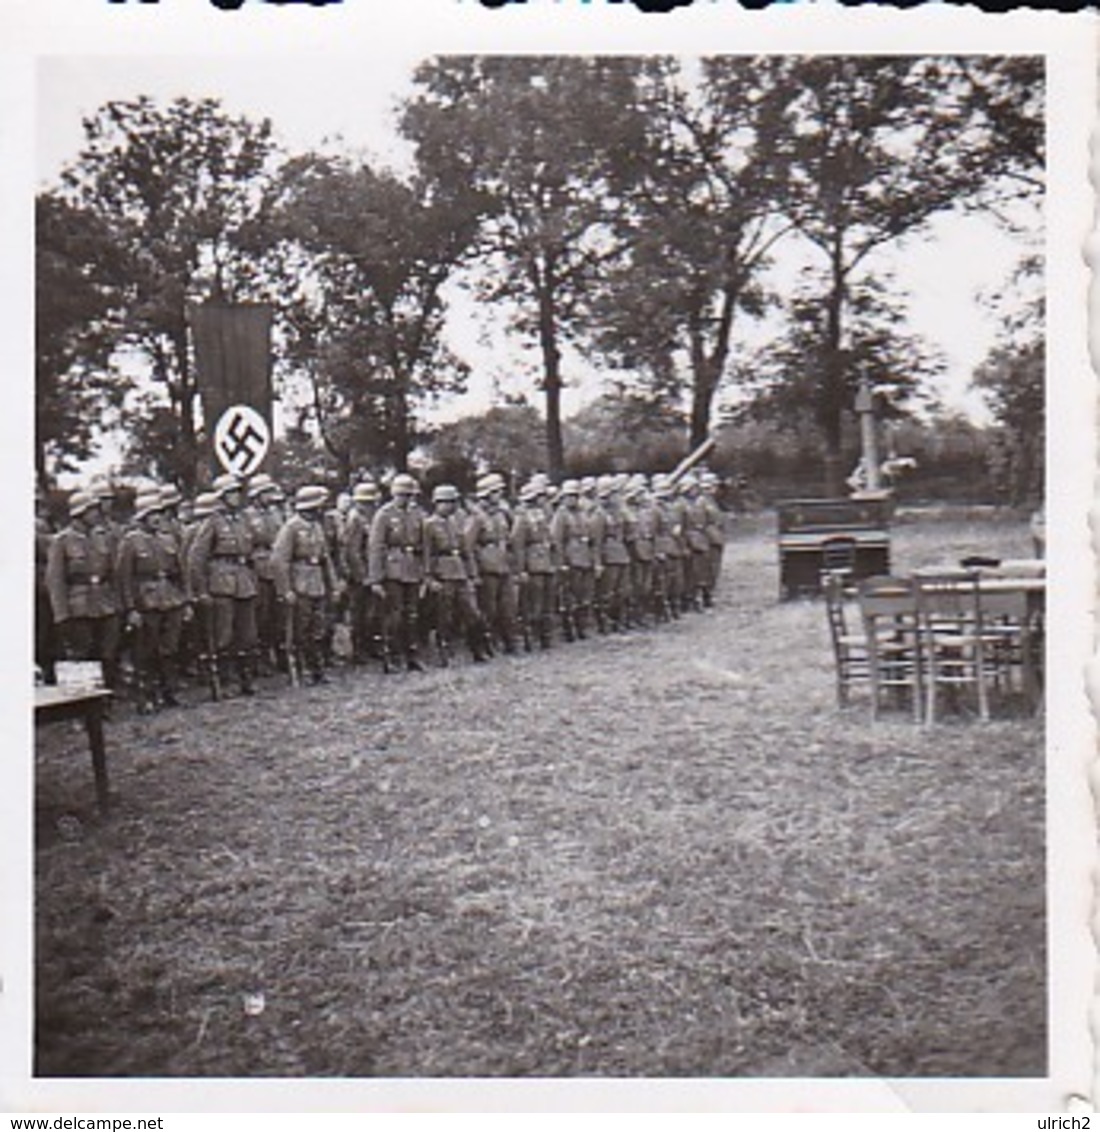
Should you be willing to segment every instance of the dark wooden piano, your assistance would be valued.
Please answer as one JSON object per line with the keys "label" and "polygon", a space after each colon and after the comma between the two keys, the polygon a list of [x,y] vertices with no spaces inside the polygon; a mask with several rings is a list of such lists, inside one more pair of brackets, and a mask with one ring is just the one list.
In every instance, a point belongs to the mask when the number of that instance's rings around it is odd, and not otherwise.
{"label": "dark wooden piano", "polygon": [[821,594],[821,574],[828,557],[840,553],[840,561],[846,560],[845,571],[853,580],[888,573],[890,568],[889,525],[893,502],[889,497],[859,499],[812,499],[783,501],[778,504],[778,541],[780,564],[780,600]]}

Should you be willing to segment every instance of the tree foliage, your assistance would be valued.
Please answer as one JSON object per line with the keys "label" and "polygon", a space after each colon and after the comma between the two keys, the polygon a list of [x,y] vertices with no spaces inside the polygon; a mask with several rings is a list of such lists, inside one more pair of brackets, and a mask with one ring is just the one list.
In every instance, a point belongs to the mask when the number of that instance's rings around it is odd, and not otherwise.
{"label": "tree foliage", "polygon": [[108,411],[119,407],[129,384],[112,368],[111,357],[122,296],[110,233],[99,217],[66,201],[54,192],[43,192],[36,199],[35,330],[35,472],[41,488],[48,489],[60,473],[73,470],[96,451],[97,429]]}
{"label": "tree foliage", "polygon": [[583,297],[617,250],[609,228],[618,211],[617,186],[643,146],[644,122],[635,97],[636,60],[577,56],[440,57],[421,66],[415,74],[418,92],[405,106],[401,130],[415,143],[418,165],[438,192],[449,198],[463,186],[477,193],[485,218],[480,237],[487,270],[477,276],[477,291],[482,301],[511,305],[515,330],[538,346],[542,361],[542,390],[545,395],[547,460],[551,474],[559,477],[564,463],[561,431],[562,341],[577,332]]}
{"label": "tree foliage", "polygon": [[1007,304],[1004,292],[989,299],[995,308],[1003,311],[998,340],[974,373],[973,383],[984,395],[999,429],[998,443],[995,454],[996,476],[1012,502],[1037,501],[1042,495],[1044,471],[1045,431],[1045,300],[1043,292],[1041,262],[1036,255],[1021,260],[1008,283],[1007,291],[1029,295],[1023,304]]}
{"label": "tree foliage", "polygon": [[[825,257],[828,275],[821,301],[825,312],[819,408],[826,445],[826,478],[829,491],[839,492],[843,413],[846,409],[845,322],[853,287],[873,252],[919,231],[930,217],[984,191],[1004,170],[1004,150],[986,127],[985,111],[973,100],[974,84],[963,80],[960,61],[933,57],[817,57],[789,60],[787,78],[800,92],[784,111],[787,127],[776,135],[789,159],[785,210],[803,237]],[[969,76],[983,74],[983,63],[973,59],[966,64]],[[1001,72],[1004,83],[1020,82],[1020,76]]]}
{"label": "tree foliage", "polygon": [[457,192],[446,199],[433,194],[421,179],[406,180],[349,160],[308,155],[288,161],[270,197],[272,238],[268,273],[279,283],[269,294],[280,310],[284,365],[307,378],[312,393],[306,412],[315,419],[327,451],[345,472],[360,462],[385,463],[403,469],[417,436],[417,408],[430,399],[463,390],[469,367],[449,350],[443,336],[446,312],[443,286],[467,253],[478,219],[473,197]]}
{"label": "tree foliage", "polygon": [[178,99],[164,107],[142,96],[134,100],[110,102],[84,122],[85,146],[61,177],[64,196],[97,219],[105,240],[101,253],[117,266],[115,283],[123,296],[113,346],[140,354],[161,396],[149,405],[167,405],[180,453],[179,470],[188,486],[194,482],[198,460],[195,419],[197,385],[188,344],[187,305],[211,297],[233,300],[247,296],[255,274],[243,247],[248,228],[256,222],[260,193],[273,156],[270,124],[227,115],[215,99]]}
{"label": "tree foliage", "polygon": [[778,102],[789,96],[775,84],[776,67],[766,59],[723,57],[703,61],[701,81],[692,83],[676,60],[654,59],[646,66],[639,94],[647,125],[645,146],[627,188],[624,211],[616,226],[624,251],[605,274],[592,307],[593,338],[601,351],[619,366],[635,372],[637,388],[675,404],[687,393],[692,447],[706,439],[714,397],[728,372],[732,334],[738,311],[760,316],[767,301],[759,279],[772,247],[786,229],[779,212],[783,175],[774,140]]}

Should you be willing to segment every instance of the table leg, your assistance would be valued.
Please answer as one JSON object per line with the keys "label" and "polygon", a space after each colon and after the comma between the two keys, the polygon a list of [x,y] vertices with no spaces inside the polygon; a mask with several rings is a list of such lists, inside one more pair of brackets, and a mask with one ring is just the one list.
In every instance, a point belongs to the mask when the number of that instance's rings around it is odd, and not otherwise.
{"label": "table leg", "polygon": [[103,727],[103,708],[101,700],[88,705],[85,715],[85,725],[91,749],[96,792],[99,805],[102,812],[106,813],[109,808],[108,776]]}

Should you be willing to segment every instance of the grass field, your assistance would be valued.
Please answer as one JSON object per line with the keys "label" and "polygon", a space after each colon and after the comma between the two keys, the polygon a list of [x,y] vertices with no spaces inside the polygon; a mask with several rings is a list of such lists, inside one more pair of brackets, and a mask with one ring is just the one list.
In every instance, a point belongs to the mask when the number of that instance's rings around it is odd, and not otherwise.
{"label": "grass field", "polygon": [[[865,698],[837,709],[823,608],[814,602],[778,603],[773,529],[764,518],[740,522],[728,547],[717,608],[661,628],[411,676],[338,668],[331,686],[291,691],[273,678],[254,701],[202,702],[145,719],[120,710],[108,733],[115,813],[98,820],[82,733],[64,725],[39,730],[36,757],[36,1075],[313,1076],[1016,1076],[1043,1075],[1047,1063],[1042,720],[952,718],[927,731],[900,714],[871,724]],[[1031,552],[1025,522],[989,518],[901,523],[894,531],[894,565],[901,570],[975,551],[1017,557]]]}

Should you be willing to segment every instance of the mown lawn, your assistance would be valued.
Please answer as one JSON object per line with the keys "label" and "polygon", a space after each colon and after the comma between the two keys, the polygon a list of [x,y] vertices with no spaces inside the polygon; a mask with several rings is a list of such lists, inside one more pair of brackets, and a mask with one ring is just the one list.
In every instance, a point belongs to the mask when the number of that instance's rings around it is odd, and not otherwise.
{"label": "mown lawn", "polygon": [[[901,713],[872,726],[864,697],[838,711],[822,607],[812,602],[778,604],[773,528],[764,520],[741,521],[728,547],[718,607],[662,628],[412,676],[340,668],[331,687],[291,691],[272,679],[255,701],[203,702],[146,719],[121,711],[108,730],[115,812],[97,819],[82,734],[64,725],[40,730],[36,755],[36,1074],[50,1076],[636,1076],[1034,1076],[1047,1069],[1042,720],[1014,717],[983,725],[967,715],[923,731]],[[972,552],[1028,555],[1026,523],[988,519],[898,524],[893,551],[899,570]]]}

